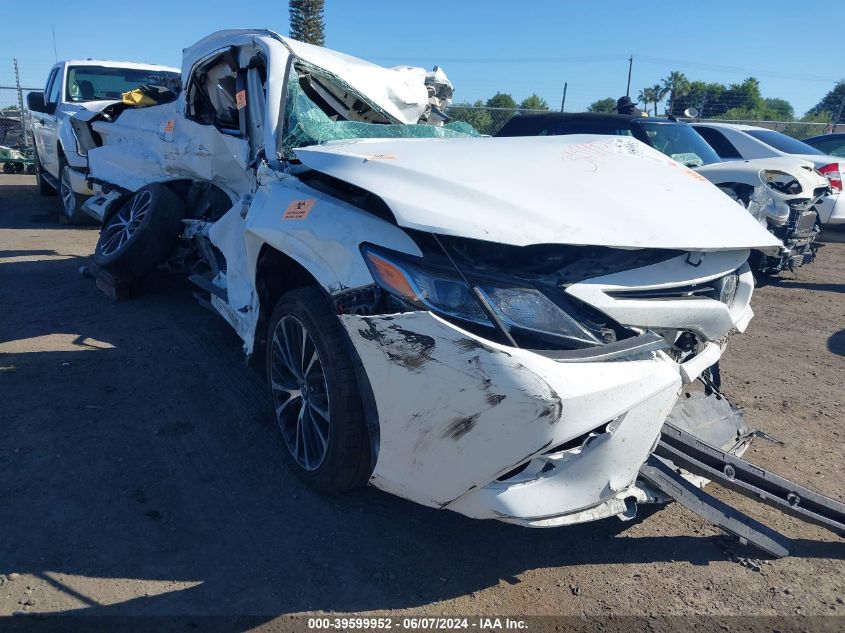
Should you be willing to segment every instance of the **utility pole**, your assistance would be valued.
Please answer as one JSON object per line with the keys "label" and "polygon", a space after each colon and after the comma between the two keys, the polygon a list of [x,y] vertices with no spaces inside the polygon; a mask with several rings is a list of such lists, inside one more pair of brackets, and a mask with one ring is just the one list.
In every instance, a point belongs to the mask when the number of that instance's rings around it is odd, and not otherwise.
{"label": "utility pole", "polygon": [[26,125],[24,113],[24,109],[22,93],[22,89],[20,84],[18,63],[16,58],[13,58],[13,62],[14,66],[16,87],[18,99],[18,108],[20,119],[22,136],[25,147],[29,147],[29,141],[26,129]]}
{"label": "utility pole", "polygon": [[630,97],[630,88],[632,71],[633,59],[632,54],[629,58],[629,67],[627,83],[626,92],[626,96]]}
{"label": "utility pole", "polygon": [[563,94],[562,98],[560,111],[564,113],[565,104],[567,89],[567,82],[565,82],[564,85],[563,90]]}

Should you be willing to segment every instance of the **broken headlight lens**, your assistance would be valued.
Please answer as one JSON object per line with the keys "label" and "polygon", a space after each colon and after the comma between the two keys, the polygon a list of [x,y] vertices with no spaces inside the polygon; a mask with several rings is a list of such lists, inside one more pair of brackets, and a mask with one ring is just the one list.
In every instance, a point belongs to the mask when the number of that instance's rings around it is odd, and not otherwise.
{"label": "broken headlight lens", "polygon": [[499,319],[510,329],[515,328],[536,334],[575,341],[586,344],[595,344],[599,342],[597,338],[543,294],[534,288],[508,288],[484,286],[481,289]]}
{"label": "broken headlight lens", "polygon": [[[464,321],[492,327],[492,321],[475,295],[474,289],[460,276],[422,266],[364,247],[362,251],[366,262],[377,284],[392,295],[419,309],[428,310]],[[555,339],[562,343],[578,346],[597,344],[599,340],[588,330],[537,289],[509,284],[507,279],[499,283],[489,280],[476,284],[477,288],[496,317],[509,331]]]}

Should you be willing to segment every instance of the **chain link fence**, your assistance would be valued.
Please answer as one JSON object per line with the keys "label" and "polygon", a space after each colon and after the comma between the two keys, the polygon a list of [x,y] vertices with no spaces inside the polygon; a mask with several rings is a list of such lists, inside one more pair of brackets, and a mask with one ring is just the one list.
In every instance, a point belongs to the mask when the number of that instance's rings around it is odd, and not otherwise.
{"label": "chain link fence", "polygon": [[28,92],[38,89],[13,86],[0,86],[0,146],[18,149],[32,145],[27,131],[29,127],[25,99]]}
{"label": "chain link fence", "polygon": [[547,111],[540,110],[514,109],[459,105],[452,105],[445,112],[455,121],[462,121],[472,125],[480,134],[495,136],[510,119],[517,115],[542,113]]}
{"label": "chain link fence", "polygon": [[29,133],[29,118],[25,103],[26,94],[33,89],[17,85],[0,85],[0,167],[3,173],[20,173],[26,171],[32,171],[32,140]]}
{"label": "chain link fence", "polygon": [[30,124],[25,98],[28,92],[38,89],[25,87],[21,83],[19,68],[17,59],[11,59],[11,66],[14,72],[13,81],[7,81],[5,73],[0,76],[0,132],[0,164],[4,173],[19,173],[25,171],[33,171],[33,144],[29,134]]}

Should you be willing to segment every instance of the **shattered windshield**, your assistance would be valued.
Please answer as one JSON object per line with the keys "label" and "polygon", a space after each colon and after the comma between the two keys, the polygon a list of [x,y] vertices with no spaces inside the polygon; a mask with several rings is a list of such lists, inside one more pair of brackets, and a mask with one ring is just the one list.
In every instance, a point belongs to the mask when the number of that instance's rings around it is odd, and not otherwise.
{"label": "shattered windshield", "polygon": [[149,70],[93,66],[74,66],[69,69],[67,80],[67,99],[72,102],[80,102],[102,100],[120,99],[122,93],[130,91],[142,85],[152,85],[165,87],[178,94],[181,82],[179,73],[161,70]]}
{"label": "shattered windshield", "polygon": [[282,152],[285,157],[292,158],[292,149],[331,141],[370,138],[443,138],[476,137],[481,135],[472,126],[464,122],[453,122],[440,126],[422,123],[416,124],[389,123],[384,115],[374,110],[360,99],[346,94],[348,105],[328,91],[325,78],[320,78],[319,82],[292,69],[288,84],[288,92],[285,104],[285,128],[282,140]]}
{"label": "shattered windshield", "polygon": [[688,167],[698,167],[719,162],[721,160],[713,149],[691,126],[680,123],[637,120],[636,124],[640,126],[649,143],[656,149]]}

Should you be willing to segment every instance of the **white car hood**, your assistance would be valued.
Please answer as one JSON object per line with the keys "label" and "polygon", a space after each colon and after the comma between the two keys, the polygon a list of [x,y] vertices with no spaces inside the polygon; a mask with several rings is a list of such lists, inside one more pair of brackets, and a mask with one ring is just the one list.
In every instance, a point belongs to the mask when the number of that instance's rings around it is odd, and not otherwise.
{"label": "white car hood", "polygon": [[544,137],[365,140],[336,142],[294,150],[304,165],[372,192],[384,199],[400,226],[437,233],[521,246],[548,243],[633,248],[659,248],[689,250],[723,250],[753,248],[776,251],[781,243],[746,212],[705,178],[633,138],[589,135]]}
{"label": "white car hood", "polygon": [[796,157],[773,157],[759,159],[726,161],[711,164],[696,168],[695,171],[703,175],[713,182],[726,182],[726,178],[749,184],[758,185],[762,183],[759,175],[763,170],[780,171],[788,174],[798,180],[802,188],[802,194],[785,196],[789,198],[797,198],[811,194],[814,189],[828,184],[828,179],[816,172],[813,162]]}

